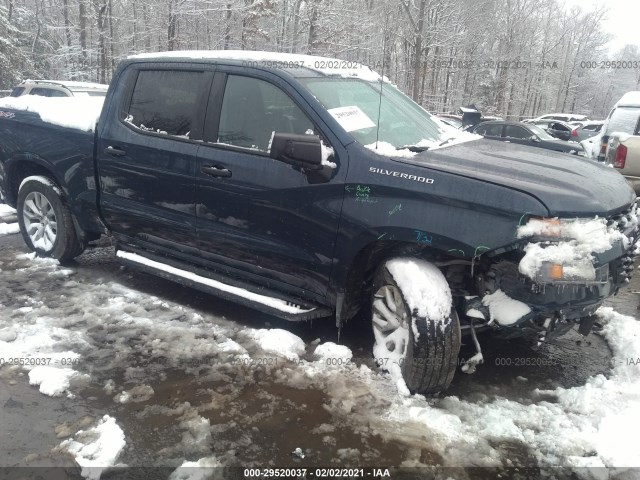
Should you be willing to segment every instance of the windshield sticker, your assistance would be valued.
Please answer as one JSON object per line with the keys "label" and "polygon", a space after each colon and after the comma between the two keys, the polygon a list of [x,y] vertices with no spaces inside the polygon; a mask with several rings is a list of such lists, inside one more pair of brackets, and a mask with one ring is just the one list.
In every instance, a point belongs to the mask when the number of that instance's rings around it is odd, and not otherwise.
{"label": "windshield sticker", "polygon": [[375,127],[375,123],[357,106],[348,106],[344,107],[340,107],[327,110],[347,132]]}
{"label": "windshield sticker", "polygon": [[10,119],[15,118],[15,114],[12,112],[10,112],[0,111],[0,118],[5,118]]}

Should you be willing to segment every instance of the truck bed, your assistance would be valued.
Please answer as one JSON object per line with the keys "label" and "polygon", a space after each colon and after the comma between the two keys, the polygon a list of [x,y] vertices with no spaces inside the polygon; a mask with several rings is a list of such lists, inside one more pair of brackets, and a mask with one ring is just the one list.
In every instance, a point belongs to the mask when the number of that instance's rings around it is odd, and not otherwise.
{"label": "truck bed", "polygon": [[[53,178],[63,191],[82,231],[86,233],[102,231],[96,203],[96,186],[94,164],[94,135],[93,128],[89,131],[59,125],[51,122],[56,120],[43,115],[49,121],[43,121],[39,113],[6,107],[3,99],[0,103],[0,185],[4,202],[15,207],[19,185],[11,182],[9,178],[23,178],[25,175],[18,176],[12,175],[14,169],[19,169],[30,175],[45,175]],[[45,99],[66,101],[70,99]],[[75,107],[69,102],[70,110]],[[64,123],[64,113],[60,122]]]}

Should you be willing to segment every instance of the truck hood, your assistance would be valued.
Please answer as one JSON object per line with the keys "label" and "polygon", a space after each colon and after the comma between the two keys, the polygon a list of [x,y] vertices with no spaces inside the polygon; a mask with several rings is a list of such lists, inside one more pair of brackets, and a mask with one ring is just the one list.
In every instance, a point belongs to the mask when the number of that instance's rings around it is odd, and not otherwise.
{"label": "truck hood", "polygon": [[617,213],[630,205],[635,200],[635,194],[622,175],[612,168],[584,158],[538,148],[480,139],[423,152],[413,157],[399,160],[437,170],[465,176],[515,189],[536,197],[548,210],[550,216],[570,217],[581,216],[607,216]]}

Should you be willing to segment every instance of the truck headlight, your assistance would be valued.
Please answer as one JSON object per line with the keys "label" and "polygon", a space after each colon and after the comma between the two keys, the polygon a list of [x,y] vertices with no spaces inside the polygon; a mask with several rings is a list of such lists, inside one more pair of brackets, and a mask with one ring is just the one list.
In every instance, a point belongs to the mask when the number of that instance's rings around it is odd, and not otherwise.
{"label": "truck headlight", "polygon": [[536,283],[547,284],[560,284],[564,283],[579,284],[594,284],[607,283],[609,275],[609,265],[606,264],[596,268],[589,259],[582,259],[569,264],[565,264],[546,261],[541,262],[534,279]]}

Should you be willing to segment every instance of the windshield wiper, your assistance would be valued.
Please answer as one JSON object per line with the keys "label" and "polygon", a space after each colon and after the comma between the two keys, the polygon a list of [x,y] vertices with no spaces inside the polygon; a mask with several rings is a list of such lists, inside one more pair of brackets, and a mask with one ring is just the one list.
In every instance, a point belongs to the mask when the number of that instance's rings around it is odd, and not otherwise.
{"label": "windshield wiper", "polygon": [[396,150],[400,150],[405,149],[409,150],[412,152],[418,153],[423,152],[428,150],[429,148],[428,146],[410,145],[405,145],[403,146],[397,147]]}
{"label": "windshield wiper", "polygon": [[446,144],[452,140],[454,140],[457,138],[455,137],[450,137],[448,138],[439,144],[439,146],[442,146]]}

